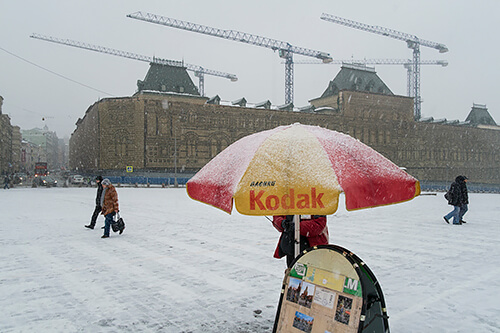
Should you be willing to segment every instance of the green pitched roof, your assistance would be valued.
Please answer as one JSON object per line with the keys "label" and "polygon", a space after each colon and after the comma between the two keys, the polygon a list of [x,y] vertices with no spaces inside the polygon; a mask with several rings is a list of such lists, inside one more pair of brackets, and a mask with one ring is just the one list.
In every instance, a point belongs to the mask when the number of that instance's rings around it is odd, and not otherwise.
{"label": "green pitched roof", "polygon": [[139,80],[137,82],[139,92],[146,90],[165,92],[184,93],[194,95],[200,95],[196,87],[187,72],[185,67],[181,67],[152,63],[150,63],[150,67],[143,81]]}
{"label": "green pitched roof", "polygon": [[486,109],[486,105],[477,104],[473,104],[473,106],[467,118],[466,117],[466,121],[469,121],[471,125],[490,125],[497,126],[497,124],[489,113],[487,107]]}
{"label": "green pitched roof", "polygon": [[343,64],[340,71],[334,79],[335,80],[330,81],[329,85],[320,98],[337,95],[342,90],[362,91],[390,95],[394,95],[384,82],[379,78],[374,69],[363,65],[347,64]]}

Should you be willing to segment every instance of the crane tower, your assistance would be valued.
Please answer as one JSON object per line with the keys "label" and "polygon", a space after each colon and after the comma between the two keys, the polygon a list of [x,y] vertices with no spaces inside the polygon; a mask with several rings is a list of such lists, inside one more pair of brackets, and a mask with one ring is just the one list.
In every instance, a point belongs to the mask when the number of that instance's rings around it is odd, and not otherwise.
{"label": "crane tower", "polygon": [[421,39],[416,36],[379,26],[370,25],[350,20],[329,14],[323,13],[320,18],[326,21],[377,34],[396,39],[401,40],[407,43],[407,47],[413,50],[413,60],[412,64],[413,68],[413,74],[414,78],[413,83],[414,107],[414,116],[416,120],[420,119],[421,115],[420,77],[420,46],[424,46],[436,49],[441,53],[447,52],[448,48],[443,44]]}
{"label": "crane tower", "polygon": [[81,48],[97,52],[104,53],[127,58],[151,63],[176,67],[184,67],[188,70],[193,71],[195,76],[199,78],[199,91],[201,96],[204,96],[204,74],[230,79],[233,83],[238,80],[236,75],[208,69],[202,67],[198,65],[188,64],[183,62],[142,55],[110,48],[76,41],[72,40],[40,35],[40,34],[33,33],[30,37],[33,38],[74,47]]}
{"label": "crane tower", "polygon": [[144,13],[140,11],[127,15],[127,17],[144,21],[176,28],[208,35],[268,48],[278,52],[279,56],[285,59],[285,104],[293,103],[293,54],[296,54],[321,59],[324,63],[332,61],[330,54],[328,53],[291,45],[290,43],[260,36],[250,34],[232,30],[226,30],[210,27],[189,22],[161,16],[149,13]]}

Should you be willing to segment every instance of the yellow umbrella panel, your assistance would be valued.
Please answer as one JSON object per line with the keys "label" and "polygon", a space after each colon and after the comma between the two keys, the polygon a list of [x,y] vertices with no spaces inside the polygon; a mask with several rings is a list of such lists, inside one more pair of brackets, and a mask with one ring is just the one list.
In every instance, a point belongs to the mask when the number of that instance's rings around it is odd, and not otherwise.
{"label": "yellow umbrella panel", "polygon": [[306,214],[327,215],[334,213],[338,206],[338,198],[341,188],[338,182],[328,157],[316,138],[303,128],[290,127],[268,137],[256,151],[237,187],[233,196],[236,209],[241,213],[247,215],[302,215]]}

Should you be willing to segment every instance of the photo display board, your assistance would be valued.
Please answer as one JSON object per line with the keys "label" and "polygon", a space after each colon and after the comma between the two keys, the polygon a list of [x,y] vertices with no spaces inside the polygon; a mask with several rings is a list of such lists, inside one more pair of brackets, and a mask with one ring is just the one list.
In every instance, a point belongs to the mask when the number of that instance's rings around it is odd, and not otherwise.
{"label": "photo display board", "polygon": [[[282,332],[331,333],[335,332],[348,333],[362,332],[366,328],[371,332],[389,332],[385,305],[382,292],[373,274],[359,258],[345,249],[334,245],[326,245],[309,249],[297,257],[291,268],[286,270],[285,276],[273,332]],[[370,321],[366,322],[367,316]]]}

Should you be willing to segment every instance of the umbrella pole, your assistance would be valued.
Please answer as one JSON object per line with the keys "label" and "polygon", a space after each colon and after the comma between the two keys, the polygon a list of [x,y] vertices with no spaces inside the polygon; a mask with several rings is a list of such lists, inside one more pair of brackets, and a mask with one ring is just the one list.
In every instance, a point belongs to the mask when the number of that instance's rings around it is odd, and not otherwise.
{"label": "umbrella pole", "polygon": [[296,258],[300,253],[300,215],[294,215],[295,236],[294,253],[294,257]]}

